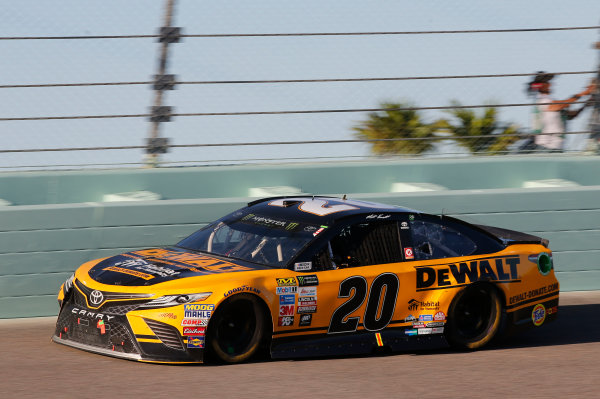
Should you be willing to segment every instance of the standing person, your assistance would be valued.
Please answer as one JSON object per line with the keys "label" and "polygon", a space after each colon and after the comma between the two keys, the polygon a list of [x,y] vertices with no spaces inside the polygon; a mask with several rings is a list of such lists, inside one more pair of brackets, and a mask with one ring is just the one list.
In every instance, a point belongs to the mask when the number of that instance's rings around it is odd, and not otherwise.
{"label": "standing person", "polygon": [[[534,110],[533,132],[535,135],[536,150],[544,152],[562,152],[564,143],[563,136],[566,130],[565,121],[572,119],[578,115],[583,109],[587,103],[583,105],[580,109],[573,111],[569,111],[569,106],[573,103],[579,101],[582,97],[589,96],[595,89],[595,83],[591,83],[585,90],[563,101],[556,101],[550,96],[551,90],[551,81],[555,75],[540,71],[528,85],[528,93],[537,95],[537,104]],[[571,142],[570,138],[567,143]]]}

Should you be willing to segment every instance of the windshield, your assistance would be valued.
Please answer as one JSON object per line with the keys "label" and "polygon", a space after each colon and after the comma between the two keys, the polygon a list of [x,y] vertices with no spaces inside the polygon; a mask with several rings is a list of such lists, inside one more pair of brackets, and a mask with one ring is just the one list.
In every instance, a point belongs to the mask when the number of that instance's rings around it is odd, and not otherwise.
{"label": "windshield", "polygon": [[225,218],[213,223],[189,236],[177,244],[178,247],[214,254],[275,267],[284,267],[311,241],[324,229],[320,227],[304,223],[279,219],[251,213],[237,218]]}

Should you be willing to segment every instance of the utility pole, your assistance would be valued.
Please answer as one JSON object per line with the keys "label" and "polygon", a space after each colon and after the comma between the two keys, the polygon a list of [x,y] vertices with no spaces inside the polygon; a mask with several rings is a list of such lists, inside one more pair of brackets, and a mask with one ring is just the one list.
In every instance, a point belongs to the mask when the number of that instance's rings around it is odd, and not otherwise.
{"label": "utility pole", "polygon": [[146,161],[146,167],[157,167],[159,154],[165,154],[168,150],[168,138],[160,138],[160,122],[170,122],[173,111],[171,107],[163,105],[164,90],[173,90],[175,87],[175,76],[166,74],[167,69],[169,44],[179,42],[181,37],[181,28],[172,26],[173,14],[174,10],[175,0],[166,0],[164,22],[159,32],[160,36],[158,41],[162,44],[160,53],[157,73],[154,77],[153,89],[155,93],[150,119],[151,127],[146,149],[147,156]]}

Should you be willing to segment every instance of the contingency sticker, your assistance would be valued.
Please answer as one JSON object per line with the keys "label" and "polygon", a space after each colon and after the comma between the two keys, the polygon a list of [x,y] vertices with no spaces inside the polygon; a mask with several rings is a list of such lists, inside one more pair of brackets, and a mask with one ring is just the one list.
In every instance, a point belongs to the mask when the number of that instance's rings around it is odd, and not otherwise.
{"label": "contingency sticker", "polygon": [[294,264],[294,270],[297,271],[310,271],[312,268],[312,262],[308,261],[309,262],[298,262]]}

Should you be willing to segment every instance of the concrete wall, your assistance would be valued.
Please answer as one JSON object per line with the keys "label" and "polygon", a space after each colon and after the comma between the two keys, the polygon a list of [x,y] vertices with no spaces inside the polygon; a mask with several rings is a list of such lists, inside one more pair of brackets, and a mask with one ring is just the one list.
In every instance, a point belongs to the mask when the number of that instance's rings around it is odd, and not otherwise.
{"label": "concrete wall", "polygon": [[[389,163],[356,163],[325,165],[195,168],[155,170],[92,171],[0,174],[0,198],[14,205],[0,207],[0,318],[54,315],[58,310],[55,298],[58,287],[78,265],[88,260],[111,255],[131,249],[175,243],[208,222],[248,203],[248,188],[283,185],[296,187],[315,194],[346,194],[350,197],[404,206],[432,213],[445,213],[472,222],[492,225],[528,232],[550,239],[550,246],[554,252],[556,269],[562,290],[600,290],[600,180],[600,162],[595,158],[567,158],[556,160],[549,158],[491,158],[456,161],[409,161]],[[138,202],[99,202],[105,194],[146,189],[159,194],[163,200]],[[390,191],[393,182],[435,183],[449,189],[439,191],[396,193]],[[562,179],[556,187],[521,188],[526,180]]]}

